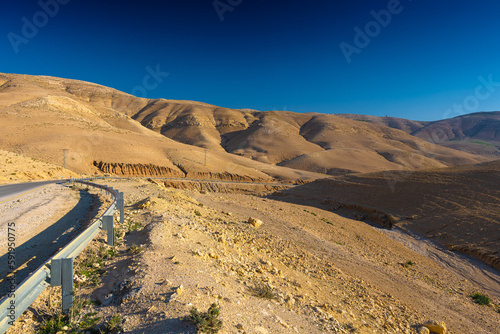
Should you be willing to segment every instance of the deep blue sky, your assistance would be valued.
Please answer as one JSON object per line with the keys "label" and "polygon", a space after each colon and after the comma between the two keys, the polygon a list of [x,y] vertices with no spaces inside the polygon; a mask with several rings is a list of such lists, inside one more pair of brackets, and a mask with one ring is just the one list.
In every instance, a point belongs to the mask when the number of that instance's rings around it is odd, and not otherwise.
{"label": "deep blue sky", "polygon": [[[300,112],[353,113],[401,117],[419,120],[434,120],[474,111],[500,110],[500,83],[475,91],[481,82],[478,77],[500,82],[500,2],[496,0],[463,1],[400,0],[379,1],[331,0],[218,0],[229,5],[233,10],[224,12],[222,22],[211,0],[139,1],[83,0],[63,0],[54,18],[39,12],[44,11],[37,1],[3,0],[0,15],[0,72],[55,76],[90,81],[142,96],[146,91],[146,97],[195,100],[233,108],[251,108],[261,110],[288,110]],[[365,30],[367,24],[372,30],[369,44],[358,48],[348,63],[340,47],[342,42],[355,46],[355,27]],[[388,6],[392,8],[391,22],[377,31],[371,11],[387,10]],[[140,89],[149,70],[157,67],[170,74],[157,84],[150,79],[149,90]],[[37,20],[40,27],[34,36],[23,34],[23,16],[31,23]],[[13,36],[27,38],[13,47]],[[49,4],[57,0],[40,0]],[[463,106],[453,111],[454,105]]]}

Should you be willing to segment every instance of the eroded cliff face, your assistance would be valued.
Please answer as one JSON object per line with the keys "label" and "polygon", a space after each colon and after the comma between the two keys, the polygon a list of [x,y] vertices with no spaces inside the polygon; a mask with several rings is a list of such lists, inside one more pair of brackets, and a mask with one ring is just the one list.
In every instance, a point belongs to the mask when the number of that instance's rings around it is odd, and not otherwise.
{"label": "eroded cliff face", "polygon": [[185,176],[189,179],[212,180],[232,181],[239,182],[268,182],[271,180],[266,180],[264,179],[251,177],[251,176],[235,174],[227,172],[220,173],[214,172],[187,172]]}
{"label": "eroded cliff face", "polygon": [[480,246],[473,244],[467,245],[448,245],[448,248],[452,251],[456,251],[473,257],[487,264],[491,265],[494,269],[500,270],[500,257],[497,253]]}
{"label": "eroded cliff face", "polygon": [[191,181],[167,180],[160,184],[168,188],[191,190],[196,190],[201,193],[205,192],[212,193],[229,193],[252,194],[258,194],[260,195],[273,193],[273,192],[288,188],[290,186],[280,185],[263,184],[255,185],[255,184],[215,182],[205,181]]}
{"label": "eroded cliff face", "polygon": [[163,166],[158,166],[151,164],[141,164],[119,163],[112,163],[100,161],[94,161],[93,164],[96,167],[102,172],[116,175],[121,176],[141,176],[164,177],[184,177],[185,175],[182,171]]}

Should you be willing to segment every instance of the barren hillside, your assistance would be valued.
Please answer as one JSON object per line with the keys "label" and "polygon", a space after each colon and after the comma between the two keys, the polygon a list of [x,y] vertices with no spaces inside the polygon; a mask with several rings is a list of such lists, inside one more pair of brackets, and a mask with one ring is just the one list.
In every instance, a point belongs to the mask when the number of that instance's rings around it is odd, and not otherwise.
{"label": "barren hillside", "polygon": [[123,175],[142,175],[251,180],[296,179],[316,179],[318,175],[298,170],[334,175],[350,172],[370,172],[397,169],[412,169],[426,167],[441,167],[482,162],[485,158],[434,145],[389,127],[350,120],[332,115],[308,114],[275,111],[265,112],[243,109],[239,110],[222,108],[199,102],[137,98],[110,88],[86,82],[51,77],[4,74],[0,77],[0,148],[51,163],[61,164],[64,149],[68,149],[67,167],[77,172],[92,173],[96,172]]}
{"label": "barren hillside", "polygon": [[303,114],[284,111],[257,111],[228,109],[194,102],[167,100],[155,100],[136,114],[130,116],[139,121],[145,126],[175,140],[189,144],[221,151],[225,151],[260,161],[273,164],[334,175],[339,173],[380,171],[394,169],[451,166],[486,161],[484,158],[434,145],[387,126],[352,120],[332,115],[307,113]]}
{"label": "barren hillside", "polygon": [[335,211],[372,223],[388,226],[396,225],[432,239],[452,250],[471,255],[500,270],[500,250],[499,246],[500,234],[500,160],[475,166],[407,172],[387,172],[347,176],[332,180],[321,180],[286,191],[285,194],[296,194],[321,200],[325,206]]}
{"label": "barren hillside", "polygon": [[454,149],[497,159],[500,157],[500,112],[480,112],[432,122],[424,122],[414,121],[390,117],[381,117],[362,115],[345,114],[339,115],[346,118],[368,122],[376,124],[382,124],[393,128],[402,130],[412,135],[430,142]]}
{"label": "barren hillside", "polygon": [[66,167],[80,173],[109,173],[128,176],[173,176],[178,177],[251,180],[268,181],[274,179],[313,179],[319,177],[311,173],[298,171],[262,163],[220,151],[207,150],[177,142],[146,128],[126,115],[126,111],[140,109],[147,104],[148,100],[136,98],[109,88],[89,83],[55,78],[5,74],[0,77],[0,148],[8,151],[20,153],[28,157],[55,164],[62,165],[63,157],[63,150],[67,150],[66,155]]}

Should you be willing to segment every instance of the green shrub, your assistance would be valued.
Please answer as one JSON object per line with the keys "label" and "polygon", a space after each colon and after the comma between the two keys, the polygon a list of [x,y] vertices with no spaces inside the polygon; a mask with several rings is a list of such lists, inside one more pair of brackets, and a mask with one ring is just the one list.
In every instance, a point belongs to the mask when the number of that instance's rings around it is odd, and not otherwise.
{"label": "green shrub", "polygon": [[471,297],[475,303],[479,304],[480,305],[487,305],[490,303],[490,299],[488,296],[478,293],[474,293]]}
{"label": "green shrub", "polygon": [[115,314],[110,320],[107,325],[106,328],[106,333],[119,333],[123,331],[122,321],[123,323],[123,321],[121,316]]}
{"label": "green shrub", "polygon": [[222,326],[222,322],[219,318],[219,307],[214,302],[209,308],[207,312],[200,313],[194,306],[189,313],[191,313],[189,318],[196,326],[198,331],[202,333],[206,333],[213,334],[218,333]]}
{"label": "green shrub", "polygon": [[251,287],[250,289],[254,295],[261,298],[270,299],[274,299],[277,297],[276,296],[272,288],[268,284],[258,283]]}

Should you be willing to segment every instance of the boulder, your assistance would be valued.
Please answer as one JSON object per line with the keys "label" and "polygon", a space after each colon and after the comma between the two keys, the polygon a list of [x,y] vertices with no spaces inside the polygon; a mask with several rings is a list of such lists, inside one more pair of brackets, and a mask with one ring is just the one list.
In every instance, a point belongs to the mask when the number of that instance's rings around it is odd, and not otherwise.
{"label": "boulder", "polygon": [[437,334],[445,334],[447,333],[447,329],[445,323],[443,322],[438,322],[434,320],[430,320],[423,324],[423,325],[429,329],[429,331],[433,332]]}
{"label": "boulder", "polygon": [[257,228],[261,226],[264,223],[261,220],[253,218],[254,217],[249,217],[248,222],[249,223],[253,225],[253,226]]}

